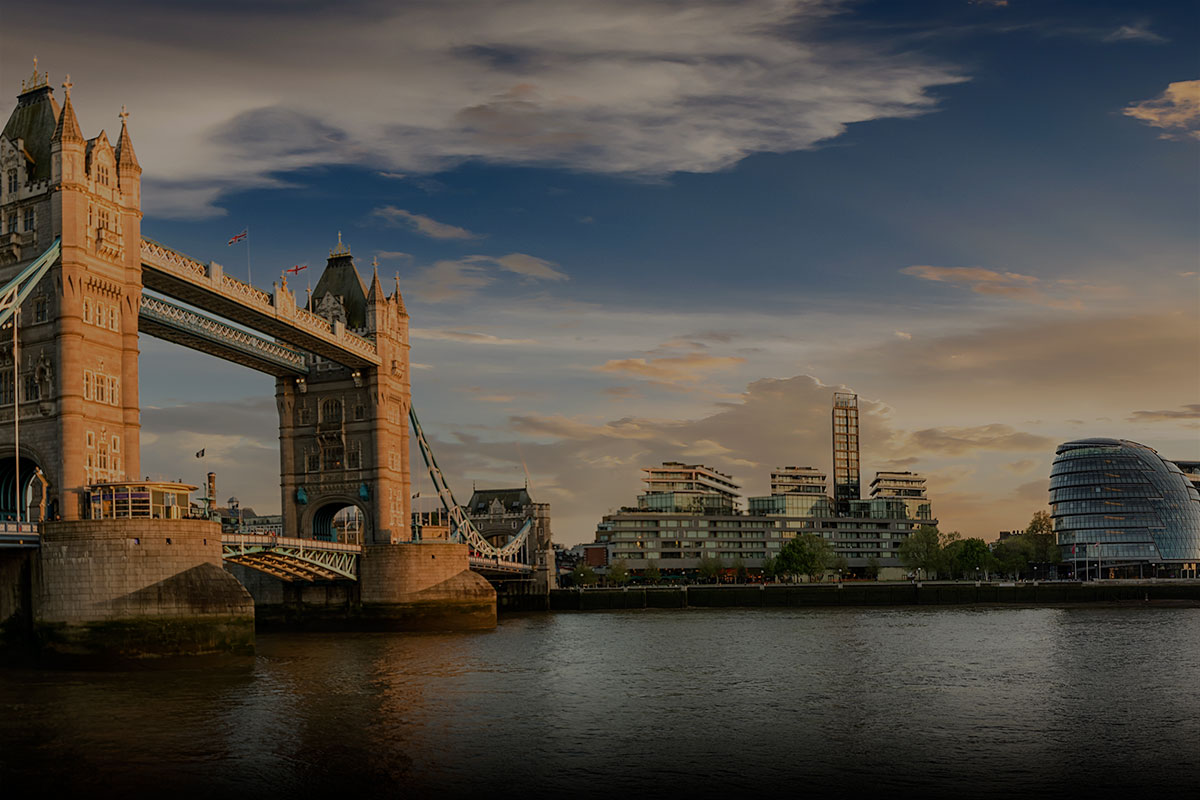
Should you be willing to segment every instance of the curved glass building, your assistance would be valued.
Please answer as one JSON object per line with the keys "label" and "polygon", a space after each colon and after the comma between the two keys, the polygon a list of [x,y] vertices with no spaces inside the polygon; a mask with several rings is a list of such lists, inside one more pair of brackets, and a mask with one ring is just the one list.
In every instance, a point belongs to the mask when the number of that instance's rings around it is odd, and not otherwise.
{"label": "curved glass building", "polygon": [[1194,577],[1200,557],[1200,494],[1175,463],[1165,460],[1152,448],[1126,440],[1095,438],[1064,443],[1058,447],[1051,472],[1050,501],[1054,526],[1064,561],[1077,563],[1096,576],[1111,568],[1137,567],[1141,564],[1165,565],[1170,573]]}

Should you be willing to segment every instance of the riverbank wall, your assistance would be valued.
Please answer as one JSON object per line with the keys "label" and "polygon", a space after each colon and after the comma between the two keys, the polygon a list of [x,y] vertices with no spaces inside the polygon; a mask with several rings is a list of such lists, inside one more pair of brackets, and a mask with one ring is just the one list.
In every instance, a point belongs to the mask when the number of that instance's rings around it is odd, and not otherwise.
{"label": "riverbank wall", "polygon": [[1005,605],[1052,606],[1082,604],[1156,604],[1200,607],[1200,582],[1167,582],[1163,581],[1113,582],[1100,581],[1087,583],[1059,582],[1005,584],[981,582],[949,583],[932,582],[910,583],[887,583],[703,585],[672,587],[642,587],[563,589],[551,590],[550,611],[590,611],[632,609],[666,609],[756,607],[781,607]]}

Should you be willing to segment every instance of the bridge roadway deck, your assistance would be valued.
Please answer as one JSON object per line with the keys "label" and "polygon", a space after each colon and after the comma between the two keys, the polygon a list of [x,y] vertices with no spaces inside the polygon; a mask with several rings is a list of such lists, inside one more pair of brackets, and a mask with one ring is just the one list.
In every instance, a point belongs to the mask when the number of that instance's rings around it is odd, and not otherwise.
{"label": "bridge roadway deck", "polygon": [[223,268],[213,261],[206,265],[157,242],[143,238],[141,248],[144,287],[262,332],[283,342],[349,367],[379,366],[379,357],[374,342],[348,330],[339,322],[332,323],[297,305],[295,295],[284,287],[278,287],[274,295],[224,274]]}

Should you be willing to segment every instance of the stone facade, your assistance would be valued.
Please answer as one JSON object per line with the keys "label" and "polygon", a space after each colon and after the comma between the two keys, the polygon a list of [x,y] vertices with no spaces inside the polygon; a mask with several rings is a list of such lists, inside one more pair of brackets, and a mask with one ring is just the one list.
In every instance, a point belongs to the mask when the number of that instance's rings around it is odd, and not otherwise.
{"label": "stone facade", "polygon": [[[13,368],[17,370],[21,444],[21,483],[26,484],[37,465],[47,480],[46,513],[49,518],[76,519],[83,517],[83,490],[89,482],[120,479],[139,472],[138,317],[142,288],[140,258],[140,170],[122,112],[120,134],[114,148],[104,131],[85,140],[71,104],[69,79],[61,109],[44,76],[36,75],[25,84],[0,140],[0,284],[10,279],[61,237],[62,256],[21,307],[19,363],[14,365],[11,338],[6,339],[0,357],[0,479],[12,486],[14,436],[12,420]],[[5,493],[3,512],[13,513],[11,487]]]}
{"label": "stone facade", "polygon": [[[350,321],[363,321],[354,331],[375,341],[381,367],[354,369],[311,355],[308,378],[277,378],[276,393],[280,422],[281,491],[285,534],[294,536],[328,538],[334,514],[348,506],[356,506],[363,515],[362,540],[364,544],[388,544],[409,540],[411,482],[408,463],[410,402],[408,317],[398,286],[390,296],[386,295],[375,272],[369,289],[364,289],[348,249],[338,240],[318,285],[322,302],[310,304],[316,312],[324,313],[335,327]],[[336,286],[337,296],[328,287]]]}
{"label": "stone facade", "polygon": [[247,651],[253,648],[254,606],[250,594],[222,567],[219,523],[199,520],[125,519],[46,522],[33,582],[33,631],[43,648],[67,654],[101,653],[134,657],[167,653],[171,655]]}
{"label": "stone facade", "polygon": [[466,506],[467,514],[481,535],[495,546],[502,546],[531,518],[533,522],[527,541],[534,570],[534,581],[542,592],[557,588],[557,571],[553,547],[549,503],[534,503],[527,488],[507,489],[475,490]]}

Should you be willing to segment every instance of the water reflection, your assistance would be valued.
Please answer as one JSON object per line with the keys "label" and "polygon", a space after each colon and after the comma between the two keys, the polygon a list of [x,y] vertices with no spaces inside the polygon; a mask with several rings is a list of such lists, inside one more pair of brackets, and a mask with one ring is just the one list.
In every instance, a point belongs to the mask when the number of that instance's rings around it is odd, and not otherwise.
{"label": "water reflection", "polygon": [[261,636],[253,667],[86,673],[9,670],[0,673],[0,785],[96,796],[204,793],[274,796],[431,794],[457,797],[517,788],[530,796],[665,792],[710,795],[741,788],[836,787],[841,791],[919,789],[935,795],[997,796],[1013,792],[1081,788],[1097,793],[1169,783],[1200,771],[1200,697],[1194,688],[1200,662],[1200,610],[1140,609],[745,609],[542,615],[507,618],[496,631],[470,634],[318,634]]}

